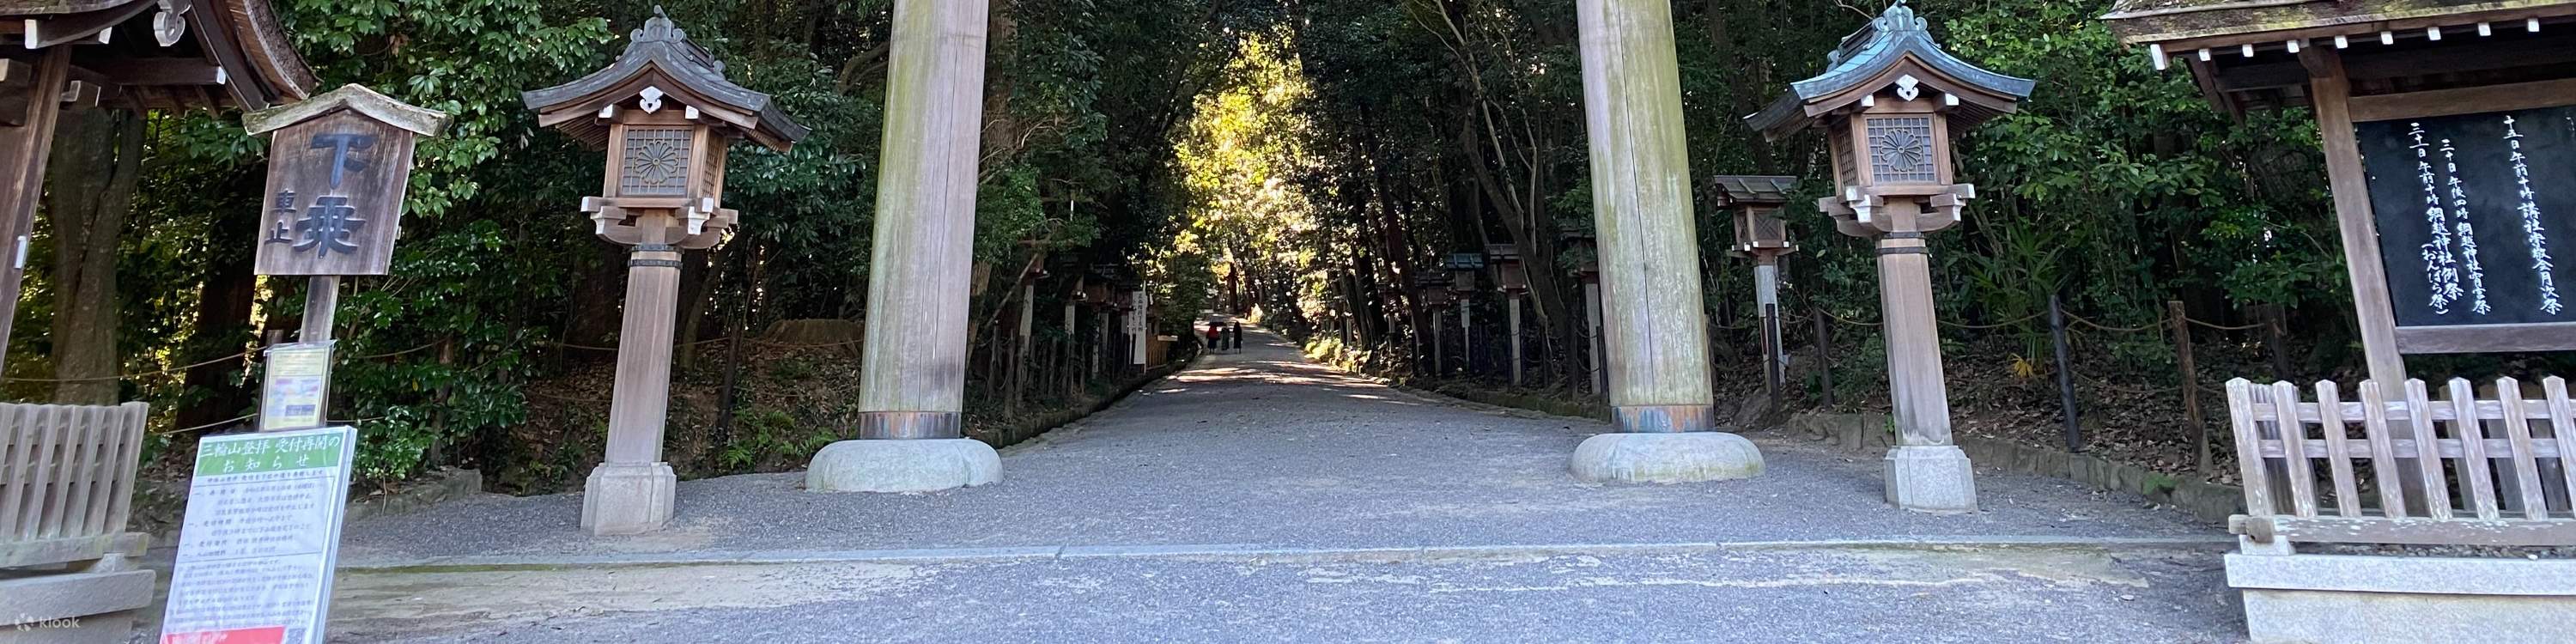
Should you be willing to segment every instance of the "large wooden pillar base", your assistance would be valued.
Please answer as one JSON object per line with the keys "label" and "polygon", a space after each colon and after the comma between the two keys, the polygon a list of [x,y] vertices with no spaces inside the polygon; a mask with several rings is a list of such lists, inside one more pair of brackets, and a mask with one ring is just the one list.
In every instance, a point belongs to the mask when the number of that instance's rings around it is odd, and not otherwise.
{"label": "large wooden pillar base", "polygon": [[807,490],[817,492],[869,492],[892,493],[930,492],[999,482],[1001,469],[998,453],[983,441],[961,438],[938,439],[863,439],[834,442],[819,451],[808,469]]}
{"label": "large wooden pillar base", "polygon": [[1569,463],[1569,472],[1579,480],[1589,482],[1680,483],[1750,478],[1761,474],[1765,466],[1761,453],[1751,441],[1735,434],[1709,431],[1674,433],[1614,433],[1591,436],[1578,446]]}
{"label": "large wooden pillar base", "polygon": [[1613,407],[1613,425],[1617,431],[1628,433],[1665,433],[1706,432],[1715,430],[1712,405],[1629,405]]}
{"label": "large wooden pillar base", "polygon": [[598,465],[585,481],[581,527],[594,535],[626,535],[657,531],[665,526],[673,514],[677,475],[667,463],[611,463]]}
{"label": "large wooden pillar base", "polygon": [[1971,464],[1964,451],[1953,445],[1933,446],[1900,446],[1892,448],[1884,458],[1885,492],[1889,502],[1905,510],[1930,513],[1962,513],[1976,511],[1976,493]]}

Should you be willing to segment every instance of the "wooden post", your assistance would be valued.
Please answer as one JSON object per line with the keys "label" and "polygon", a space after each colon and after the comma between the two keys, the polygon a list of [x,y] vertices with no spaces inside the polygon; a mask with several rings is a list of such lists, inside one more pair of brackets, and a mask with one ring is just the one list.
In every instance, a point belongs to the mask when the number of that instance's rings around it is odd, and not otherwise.
{"label": "wooden post", "polygon": [[609,464],[650,464],[659,463],[669,399],[668,386],[674,326],[671,312],[676,304],[680,251],[666,244],[639,244],[632,250],[628,264],[628,283],[619,340],[617,367],[608,432],[606,460]]}
{"label": "wooden post", "polygon": [[1471,303],[1462,293],[1458,305],[1461,334],[1461,342],[1462,372],[1472,376],[1475,371],[1475,354],[1473,350],[1473,333]]}
{"label": "wooden post", "polygon": [[1969,459],[1954,443],[1929,272],[1929,253],[1917,224],[1922,218],[1920,202],[1901,200],[1888,202],[1884,214],[1897,228],[1876,237],[1881,284],[1882,330],[1886,339],[1889,380],[1897,442],[1884,460],[1889,501],[1904,509],[1928,512],[1963,512],[1976,510],[1973,476]]}
{"label": "wooden post", "polygon": [[2066,323],[2059,294],[2051,293],[2049,301],[2049,321],[2063,421],[2063,440],[2070,454],[2084,452],[2084,442],[2080,422],[2080,412],[2072,382],[2072,370],[2066,333]]}
{"label": "wooden post", "polygon": [[1712,431],[1710,380],[1697,233],[1695,229],[1670,3],[1659,0],[1576,0],[1599,271],[1602,283],[1602,332],[1610,372],[1608,397],[1617,431],[1660,433]]}
{"label": "wooden post", "polygon": [[1589,383],[1593,394],[1607,396],[1607,375],[1605,349],[1602,332],[1602,302],[1599,283],[1588,280],[1583,286],[1586,319],[1585,348]]}
{"label": "wooden post", "polygon": [[861,439],[948,439],[962,437],[963,375],[968,361],[969,302],[979,141],[984,83],[988,0],[901,0],[895,7],[876,218],[859,402]]}
{"label": "wooden post", "polygon": [[67,83],[73,44],[48,47],[39,55],[31,85],[25,91],[28,99],[19,125],[0,133],[0,366],[5,366],[6,351],[21,293],[35,211],[43,193],[45,175],[61,105],[58,97]]}
{"label": "wooden post", "polygon": [[2344,263],[2354,290],[2353,300],[2370,378],[2386,389],[2403,387],[2406,379],[2405,365],[2395,342],[2395,321],[2368,192],[2368,183],[2349,106],[2352,88],[2337,50],[2312,46],[2301,51],[2298,56],[2311,75],[2310,93],[2318,123],[2334,210],[2346,259]]}
{"label": "wooden post", "polygon": [[1779,270],[1777,254],[1765,253],[1758,256],[1754,271],[1756,300],[1760,327],[1757,331],[1763,365],[1765,392],[1776,399],[1783,384],[1786,361],[1780,327],[1778,293]]}
{"label": "wooden post", "polygon": [[1518,387],[1524,385],[1524,367],[1521,304],[1521,297],[1518,293],[1506,292],[1508,323],[1508,330],[1510,341],[1511,376],[1513,386]]}
{"label": "wooden post", "polygon": [[329,341],[333,339],[333,329],[340,286],[339,276],[329,275],[309,276],[299,340],[308,343]]}
{"label": "wooden post", "polygon": [[1010,391],[1007,396],[1006,413],[1016,414],[1028,381],[1027,372],[1031,367],[1032,336],[1034,327],[1035,283],[1023,283],[1018,307],[1019,313],[1012,352]]}
{"label": "wooden post", "polygon": [[2212,473],[2214,458],[2209,439],[2209,432],[2200,408],[2194,353],[2192,347],[2190,324],[2183,302],[2175,299],[2166,302],[2170,328],[2174,341],[2182,401],[2186,418],[2191,427],[2196,453],[2196,472],[2205,476]]}
{"label": "wooden post", "polygon": [[1820,376],[1820,387],[1823,408],[1830,409],[1835,406],[1835,389],[1832,377],[1830,330],[1824,311],[1819,307],[1811,308],[1818,372]]}
{"label": "wooden post", "polygon": [[1434,349],[1433,370],[1434,376],[1445,376],[1448,372],[1446,358],[1444,332],[1445,326],[1437,314],[1431,316],[1432,328],[1432,341]]}

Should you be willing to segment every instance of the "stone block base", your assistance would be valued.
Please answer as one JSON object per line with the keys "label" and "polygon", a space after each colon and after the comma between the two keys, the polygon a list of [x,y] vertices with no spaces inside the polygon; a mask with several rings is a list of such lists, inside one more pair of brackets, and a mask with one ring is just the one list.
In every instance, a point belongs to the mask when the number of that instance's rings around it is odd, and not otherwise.
{"label": "stone block base", "polygon": [[1688,432],[1684,433],[1617,433],[1594,435],[1581,443],[1570,459],[1570,471],[1577,479],[1588,482],[1630,482],[1675,483],[1749,478],[1763,473],[1764,461],[1756,445],[1739,435],[1719,432]]}
{"label": "stone block base", "polygon": [[1976,493],[1971,462],[1960,448],[1952,445],[1934,446],[1900,446],[1889,449],[1884,459],[1884,478],[1886,499],[1899,508],[1926,513],[1962,513],[1976,511]]}
{"label": "stone block base", "polygon": [[2436,642],[2519,643],[2576,642],[2576,578],[2576,560],[2325,555],[2273,555],[2231,554],[2225,558],[2230,586],[2242,589],[2249,639],[2259,644],[2324,642],[2366,644]]}
{"label": "stone block base", "polygon": [[997,452],[987,444],[974,439],[865,439],[834,442],[820,450],[808,468],[806,488],[812,492],[928,492],[993,483],[1000,479],[1001,465]]}
{"label": "stone block base", "polygon": [[582,528],[595,535],[618,535],[635,534],[659,530],[667,524],[673,513],[676,482],[676,475],[667,463],[602,463],[588,476],[583,496]]}
{"label": "stone block base", "polygon": [[121,562],[101,567],[106,571],[50,574],[0,579],[0,644],[123,644],[134,639],[137,614],[154,601],[156,572],[148,570],[116,570],[123,567]]}

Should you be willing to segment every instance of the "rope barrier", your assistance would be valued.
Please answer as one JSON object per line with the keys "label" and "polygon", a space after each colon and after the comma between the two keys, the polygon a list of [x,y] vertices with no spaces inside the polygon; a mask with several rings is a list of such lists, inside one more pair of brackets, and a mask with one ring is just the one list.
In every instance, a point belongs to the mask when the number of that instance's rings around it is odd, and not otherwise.
{"label": "rope barrier", "polygon": [[2260,328],[2265,325],[2259,323],[2253,324],[2231,326],[2212,323],[2186,317],[2185,322],[2206,328],[2223,331],[2231,331],[2248,330]]}
{"label": "rope barrier", "polygon": [[246,414],[233,418],[192,427],[166,430],[155,433],[162,435],[169,435],[193,432],[227,425],[255,418],[257,414]]}
{"label": "rope barrier", "polygon": [[1850,325],[1868,327],[1875,327],[1880,326],[1880,322],[1864,322],[1847,319],[1834,314],[1829,311],[1823,311],[1819,309],[1825,316],[1839,322]]}
{"label": "rope barrier", "polygon": [[2160,329],[2162,325],[2150,325],[2138,327],[2119,327],[2104,325],[2079,316],[2069,312],[2065,316],[2077,323],[2092,327],[2098,330],[2113,332],[2136,332]]}
{"label": "rope barrier", "polygon": [[[221,357],[181,366],[167,368],[155,371],[105,376],[63,379],[6,377],[0,378],[0,382],[71,383],[118,381],[173,374],[201,367],[239,359],[246,359],[260,350],[252,349]],[[411,354],[437,347],[442,343],[435,342],[412,348],[393,352],[343,358],[345,360],[373,360]]]}
{"label": "rope barrier", "polygon": [[1976,325],[1943,321],[1939,323],[1950,327],[1976,330],[1982,330],[1999,328],[2016,325],[2043,317],[2046,313],[2035,313],[2015,320],[1984,325]]}

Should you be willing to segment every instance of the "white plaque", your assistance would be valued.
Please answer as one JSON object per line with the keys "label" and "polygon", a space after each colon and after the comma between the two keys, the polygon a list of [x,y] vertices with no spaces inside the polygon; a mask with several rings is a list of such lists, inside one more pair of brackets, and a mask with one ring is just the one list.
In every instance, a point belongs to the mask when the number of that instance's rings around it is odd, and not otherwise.
{"label": "white plaque", "polygon": [[344,427],[212,436],[201,440],[184,518],[161,637],[161,644],[302,644],[323,642],[333,575],[356,438],[355,429]]}
{"label": "white plaque", "polygon": [[265,431],[317,428],[323,425],[328,392],[332,343],[326,342],[296,343],[273,345],[266,350],[265,374],[258,429]]}

